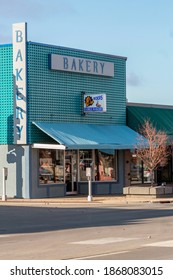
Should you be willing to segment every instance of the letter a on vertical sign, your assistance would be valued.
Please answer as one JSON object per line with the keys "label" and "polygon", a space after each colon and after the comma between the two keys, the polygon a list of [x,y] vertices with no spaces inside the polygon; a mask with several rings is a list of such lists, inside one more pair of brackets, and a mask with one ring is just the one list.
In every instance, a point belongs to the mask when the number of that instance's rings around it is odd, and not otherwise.
{"label": "letter a on vertical sign", "polygon": [[17,144],[27,144],[27,89],[27,83],[26,85],[27,78],[26,55],[27,28],[27,24],[25,23],[16,23],[18,24],[13,24],[13,72],[14,94],[14,143]]}

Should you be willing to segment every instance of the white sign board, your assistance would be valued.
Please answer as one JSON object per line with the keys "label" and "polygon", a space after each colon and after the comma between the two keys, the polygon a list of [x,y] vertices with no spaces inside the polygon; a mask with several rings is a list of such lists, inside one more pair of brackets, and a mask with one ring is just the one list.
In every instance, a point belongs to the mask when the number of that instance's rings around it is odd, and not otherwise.
{"label": "white sign board", "polygon": [[7,180],[8,174],[8,169],[9,168],[3,167],[3,169],[5,180]]}
{"label": "white sign board", "polygon": [[84,113],[93,112],[106,112],[106,94],[99,93],[101,94],[84,94]]}
{"label": "white sign board", "polygon": [[76,57],[68,56],[63,55],[51,54],[51,69],[54,70],[58,70],[71,72],[75,72],[79,73],[97,75],[114,77],[114,63],[110,62],[88,59]]}
{"label": "white sign board", "polygon": [[27,85],[26,80],[27,82],[26,75],[27,75],[26,70],[26,52],[27,28],[27,24],[25,23],[16,23],[18,24],[13,24],[13,68],[14,90],[14,143],[17,144],[26,144],[27,142],[27,135],[26,131],[27,125]]}
{"label": "white sign board", "polygon": [[91,168],[90,167],[86,167],[86,177],[91,177]]}

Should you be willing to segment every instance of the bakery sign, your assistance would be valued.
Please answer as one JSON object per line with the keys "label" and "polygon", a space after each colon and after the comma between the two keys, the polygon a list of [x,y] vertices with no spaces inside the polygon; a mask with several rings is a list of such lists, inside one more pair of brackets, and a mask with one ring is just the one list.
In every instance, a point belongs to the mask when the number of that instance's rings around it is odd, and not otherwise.
{"label": "bakery sign", "polygon": [[26,74],[27,76],[26,69],[26,43],[27,24],[25,23],[16,23],[18,24],[13,24],[13,69],[14,91],[14,143],[17,144],[26,144],[27,142],[27,135],[26,131],[27,125],[27,80]]}
{"label": "bakery sign", "polygon": [[84,94],[84,113],[95,112],[106,112],[106,94],[99,93],[101,94]]}
{"label": "bakery sign", "polygon": [[61,71],[74,72],[84,74],[88,74],[104,76],[114,77],[114,63],[105,61],[95,60],[89,59],[69,56],[63,55],[51,54],[50,57],[50,62],[51,60],[50,66],[51,70],[57,70]]}

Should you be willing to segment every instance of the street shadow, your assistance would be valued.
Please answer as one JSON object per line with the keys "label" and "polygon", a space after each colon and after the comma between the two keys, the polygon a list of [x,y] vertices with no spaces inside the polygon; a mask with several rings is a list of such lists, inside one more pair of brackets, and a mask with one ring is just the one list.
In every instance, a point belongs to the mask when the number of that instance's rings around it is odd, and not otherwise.
{"label": "street shadow", "polygon": [[173,209],[137,209],[133,208],[129,209],[121,209],[93,207],[89,208],[85,207],[81,208],[76,207],[72,208],[58,207],[44,207],[10,206],[0,205],[0,234],[31,233],[71,229],[108,226],[107,227],[123,225],[131,225],[139,223],[139,224],[146,223],[145,219],[150,219],[162,217],[169,217],[173,216]]}

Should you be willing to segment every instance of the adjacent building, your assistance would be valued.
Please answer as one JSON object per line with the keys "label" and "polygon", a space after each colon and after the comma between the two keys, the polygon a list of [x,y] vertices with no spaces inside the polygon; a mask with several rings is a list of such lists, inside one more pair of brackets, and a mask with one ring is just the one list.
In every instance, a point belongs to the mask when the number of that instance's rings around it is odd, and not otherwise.
{"label": "adjacent building", "polygon": [[[150,120],[150,121],[156,129],[157,131],[159,130],[163,131],[167,134],[168,138],[168,142],[167,144],[170,154],[167,165],[163,167],[159,167],[155,173],[155,181],[158,185],[165,184],[169,184],[173,182],[173,159],[172,155],[173,135],[173,106],[163,105],[150,104],[134,103],[127,103],[127,125],[132,129],[140,133],[140,129],[144,123],[145,120]],[[138,159],[133,151],[131,151],[130,179],[130,184],[141,184],[150,183],[151,179],[151,175],[144,164]]]}

